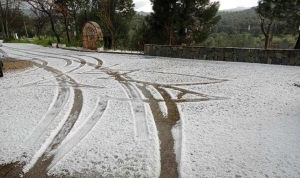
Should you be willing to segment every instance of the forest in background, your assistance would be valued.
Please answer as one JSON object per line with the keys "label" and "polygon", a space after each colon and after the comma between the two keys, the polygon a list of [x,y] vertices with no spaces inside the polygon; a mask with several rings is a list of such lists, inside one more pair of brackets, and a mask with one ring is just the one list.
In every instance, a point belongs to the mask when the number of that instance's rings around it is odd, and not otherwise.
{"label": "forest in background", "polygon": [[[254,7],[246,10],[233,12],[225,11],[218,11],[218,5],[216,4],[209,13],[192,9],[183,3],[179,4],[175,1],[171,0],[174,4],[170,10],[172,16],[166,16],[167,20],[163,21],[164,22],[171,19],[172,24],[168,24],[169,34],[165,33],[166,26],[153,28],[153,24],[149,24],[154,21],[165,20],[160,16],[151,18],[155,12],[151,14],[135,12],[132,0],[91,0],[89,5],[87,0],[60,0],[54,1],[54,4],[39,4],[44,1],[38,0],[33,0],[24,2],[20,4],[19,1],[10,0],[6,0],[6,3],[0,2],[0,17],[2,36],[6,41],[13,42],[32,42],[43,45],[50,45],[55,42],[64,43],[68,46],[81,46],[81,28],[86,21],[94,21],[100,24],[104,35],[104,46],[106,49],[143,50],[143,45],[149,43],[161,44],[184,45],[192,45],[212,47],[236,47],[263,48],[265,43],[265,37],[261,29],[261,20]],[[271,23],[272,18],[266,18],[265,28],[270,24],[269,44],[268,48],[292,49],[295,45],[299,34],[298,21],[294,20],[279,19]],[[184,18],[189,19],[195,12],[199,14],[196,20],[192,21],[184,27],[181,22],[185,22]],[[201,24],[202,17],[208,14],[211,19],[215,19],[213,23],[209,24],[209,20],[202,22],[209,25],[198,28]],[[23,4],[29,2],[33,3],[36,8],[27,5],[25,9]],[[198,6],[208,7],[206,3],[203,4],[200,0]],[[18,41],[13,38],[16,32],[20,38]],[[47,9],[44,11],[39,11],[42,5]],[[50,16],[52,18],[53,24],[49,20]],[[181,16],[175,16],[177,12]],[[196,33],[196,36],[189,35]],[[159,1],[152,0],[154,3]],[[177,22],[173,19],[179,19]],[[197,35],[197,30],[200,31]],[[49,11],[51,16],[48,15]]]}
{"label": "forest in background", "polygon": [[[218,13],[221,17],[221,19],[217,25],[212,29],[212,34],[206,40],[203,44],[204,46],[215,47],[229,47],[227,46],[236,47],[261,48],[263,48],[264,44],[265,38],[261,31],[259,15],[255,11],[255,7],[251,7],[253,8],[241,11],[230,12],[226,11],[222,11]],[[279,21],[274,23],[271,27],[270,38],[270,43],[269,48],[293,49],[297,40],[298,36],[298,24],[296,23],[287,25],[287,22],[283,21]]]}
{"label": "forest in background", "polygon": [[[218,13],[221,17],[220,21],[211,29],[211,34],[204,42],[200,44],[201,46],[214,47],[234,47],[257,48],[263,48],[265,39],[260,28],[260,20],[258,15],[255,11],[256,6],[252,8],[240,11],[219,11]],[[272,27],[270,43],[269,48],[288,49],[293,49],[297,40],[298,36],[298,28],[297,23],[287,25],[287,22],[282,21],[274,23]],[[148,14],[143,12],[138,12],[134,17],[132,24],[133,29],[131,29],[131,37],[136,38],[137,34],[138,35],[142,36],[143,32],[138,33],[138,29],[142,29],[142,23],[145,19]]]}

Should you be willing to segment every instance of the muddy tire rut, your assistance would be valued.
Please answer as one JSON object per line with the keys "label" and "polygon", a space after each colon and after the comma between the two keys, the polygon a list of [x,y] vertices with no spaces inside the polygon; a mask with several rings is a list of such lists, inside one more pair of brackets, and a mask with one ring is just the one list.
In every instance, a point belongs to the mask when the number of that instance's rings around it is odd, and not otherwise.
{"label": "muddy tire rut", "polygon": [[[48,57],[39,53],[25,52],[30,55],[38,56],[39,58],[33,59],[43,63],[43,65],[35,63],[36,66],[52,73],[58,84],[59,90],[59,95],[56,99],[58,103],[63,104],[52,109],[54,113],[45,113],[54,118],[49,118],[47,127],[63,108],[69,98],[70,90],[74,91],[74,103],[71,108],[68,118],[58,133],[53,140],[48,146],[46,150],[23,177],[32,178],[38,177],[43,178],[49,177],[47,174],[48,170],[53,166],[84,138],[101,117],[107,106],[107,104],[96,103],[97,110],[88,120],[88,125],[83,127],[74,137],[65,143],[71,148],[57,155],[50,154],[54,150],[59,150],[67,145],[61,145],[62,141],[66,138],[69,133],[78,119],[83,106],[83,95],[80,87],[94,87],[92,86],[85,86],[78,83],[67,74],[78,70],[86,65],[93,67],[93,70],[97,70],[108,75],[111,78],[119,82],[131,100],[137,129],[136,141],[140,141],[148,138],[149,133],[146,118],[146,112],[144,107],[144,103],[149,103],[150,107],[158,132],[158,137],[160,141],[161,172],[160,175],[161,178],[175,178],[179,176],[178,169],[178,165],[176,161],[176,155],[174,149],[174,139],[172,135],[172,130],[175,125],[179,124],[180,116],[177,104],[184,102],[202,102],[210,100],[222,100],[227,98],[222,97],[212,96],[182,88],[179,86],[208,84],[225,82],[226,80],[202,77],[203,76],[191,76],[194,77],[205,78],[209,80],[208,82],[185,84],[160,84],[152,82],[136,80],[130,77],[130,73],[138,72],[135,70],[123,73],[119,70],[114,70],[109,67],[102,67],[103,61],[96,57],[88,56],[96,61],[97,64],[87,62],[81,58],[72,56],[75,59],[79,59],[80,65],[66,72],[63,72],[47,65],[46,61],[39,59],[40,57]],[[13,164],[0,165],[0,178],[11,177],[20,177],[24,165],[20,163],[11,163]],[[43,132],[46,128],[38,125],[33,133],[36,137],[29,137],[29,147],[32,146]],[[180,92],[177,99],[172,99],[172,96],[165,90],[169,88]],[[146,88],[151,85],[162,97],[162,99],[155,98],[151,92]],[[167,109],[167,116],[163,114],[158,102],[165,102]],[[182,99],[185,94],[191,94],[199,96],[199,99]],[[41,84],[48,80],[47,79],[25,85],[27,86]],[[66,65],[71,65],[73,61],[62,57],[57,57],[66,61]],[[108,102],[109,98],[106,98],[104,103]],[[144,94],[146,99],[139,95]],[[163,75],[165,72],[158,72]],[[185,74],[176,74],[180,76]],[[34,133],[35,131],[40,133]]]}

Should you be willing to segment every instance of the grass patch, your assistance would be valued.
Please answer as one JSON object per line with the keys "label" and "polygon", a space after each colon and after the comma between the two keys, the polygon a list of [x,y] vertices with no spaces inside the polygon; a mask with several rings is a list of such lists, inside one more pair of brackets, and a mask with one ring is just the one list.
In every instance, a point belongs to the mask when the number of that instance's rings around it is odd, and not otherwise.
{"label": "grass patch", "polygon": [[[52,46],[52,43],[56,43],[56,40],[52,38],[38,39],[20,39],[6,38],[2,41],[5,43],[29,43],[39,45],[46,47]],[[61,38],[61,44],[66,44],[67,47],[82,47],[82,41],[77,41],[75,40],[70,43],[67,43],[67,39]]]}

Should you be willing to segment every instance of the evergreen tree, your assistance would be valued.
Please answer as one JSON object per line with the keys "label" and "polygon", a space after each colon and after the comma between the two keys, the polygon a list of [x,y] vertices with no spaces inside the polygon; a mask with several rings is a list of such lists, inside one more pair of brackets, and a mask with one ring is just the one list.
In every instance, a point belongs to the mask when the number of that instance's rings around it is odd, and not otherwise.
{"label": "evergreen tree", "polygon": [[151,0],[153,7],[153,11],[147,20],[150,26],[150,33],[156,34],[157,39],[156,43],[163,44],[170,44],[168,45],[177,44],[198,44],[202,42],[207,38],[210,33],[212,27],[220,20],[220,16],[217,16],[219,6],[219,2],[211,2],[208,0],[169,0],[165,1],[157,0]]}
{"label": "evergreen tree", "polygon": [[177,18],[176,10],[176,0],[163,0],[165,1],[157,0],[151,0],[153,7],[152,6],[153,11],[147,19],[146,19],[150,26],[149,33],[154,35],[152,40],[151,40],[153,43],[166,44],[172,45],[172,41],[174,36],[175,24],[175,22],[179,19],[175,19]]}
{"label": "evergreen tree", "polygon": [[129,26],[132,18],[135,13],[134,9],[134,5],[132,0],[99,0],[94,3],[97,7],[96,11],[98,16],[102,22],[102,26],[104,30],[108,32],[110,39],[109,48],[116,48],[115,44],[118,39],[122,38],[124,42],[125,35],[127,39],[129,31]]}
{"label": "evergreen tree", "polygon": [[177,44],[198,44],[204,41],[208,37],[211,32],[211,28],[218,23],[221,18],[217,14],[219,7],[219,2],[211,2],[208,0],[182,0],[176,2],[180,5],[179,8],[179,12],[180,16],[178,17],[179,21],[178,26],[178,39]]}

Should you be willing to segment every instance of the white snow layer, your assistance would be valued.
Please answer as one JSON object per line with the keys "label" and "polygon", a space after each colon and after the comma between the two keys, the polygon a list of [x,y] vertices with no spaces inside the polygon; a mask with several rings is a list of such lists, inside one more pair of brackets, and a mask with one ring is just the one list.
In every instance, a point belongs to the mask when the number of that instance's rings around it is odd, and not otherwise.
{"label": "white snow layer", "polygon": [[158,105],[159,103],[159,107],[163,115],[163,117],[167,117],[168,115],[168,110],[165,102],[159,102]]}
{"label": "white snow layer", "polygon": [[[136,113],[132,112],[133,102],[142,102],[128,97],[129,89],[136,90],[142,98],[143,96],[138,88],[145,83],[155,99],[161,99],[161,94],[151,86],[151,82],[157,87],[165,89],[175,103],[179,94],[183,94],[183,100],[177,104],[181,119],[171,130],[175,141],[174,147],[180,177],[273,177],[296,178],[300,176],[300,88],[293,85],[300,82],[300,67],[268,65],[164,58],[144,59],[139,56],[98,53],[86,53],[48,48],[24,44],[5,44],[1,48],[12,57],[31,60],[41,59],[50,67],[62,72],[75,80],[64,79],[64,86],[81,88],[83,97],[83,106],[79,117],[70,133],[57,149],[52,152],[56,157],[48,174],[58,175],[85,176],[91,177],[98,175],[109,177],[158,177],[160,173],[160,163],[159,142],[154,120],[149,105],[144,103],[146,115],[147,141],[136,140]],[[58,84],[54,77],[58,76],[41,68],[34,67],[18,71],[7,71],[4,78],[0,78],[0,164],[23,161],[28,164],[58,127],[68,110],[68,104],[54,119],[31,149],[24,149],[23,143],[27,136],[35,129],[51,105],[57,91]],[[160,101],[159,106],[163,113],[167,115],[167,105]],[[125,87],[128,80],[138,87]],[[208,97],[209,101],[203,101],[199,92]],[[127,82],[117,82],[116,75]],[[179,92],[179,88],[184,89],[185,93]],[[221,82],[209,84],[216,81]]]}

